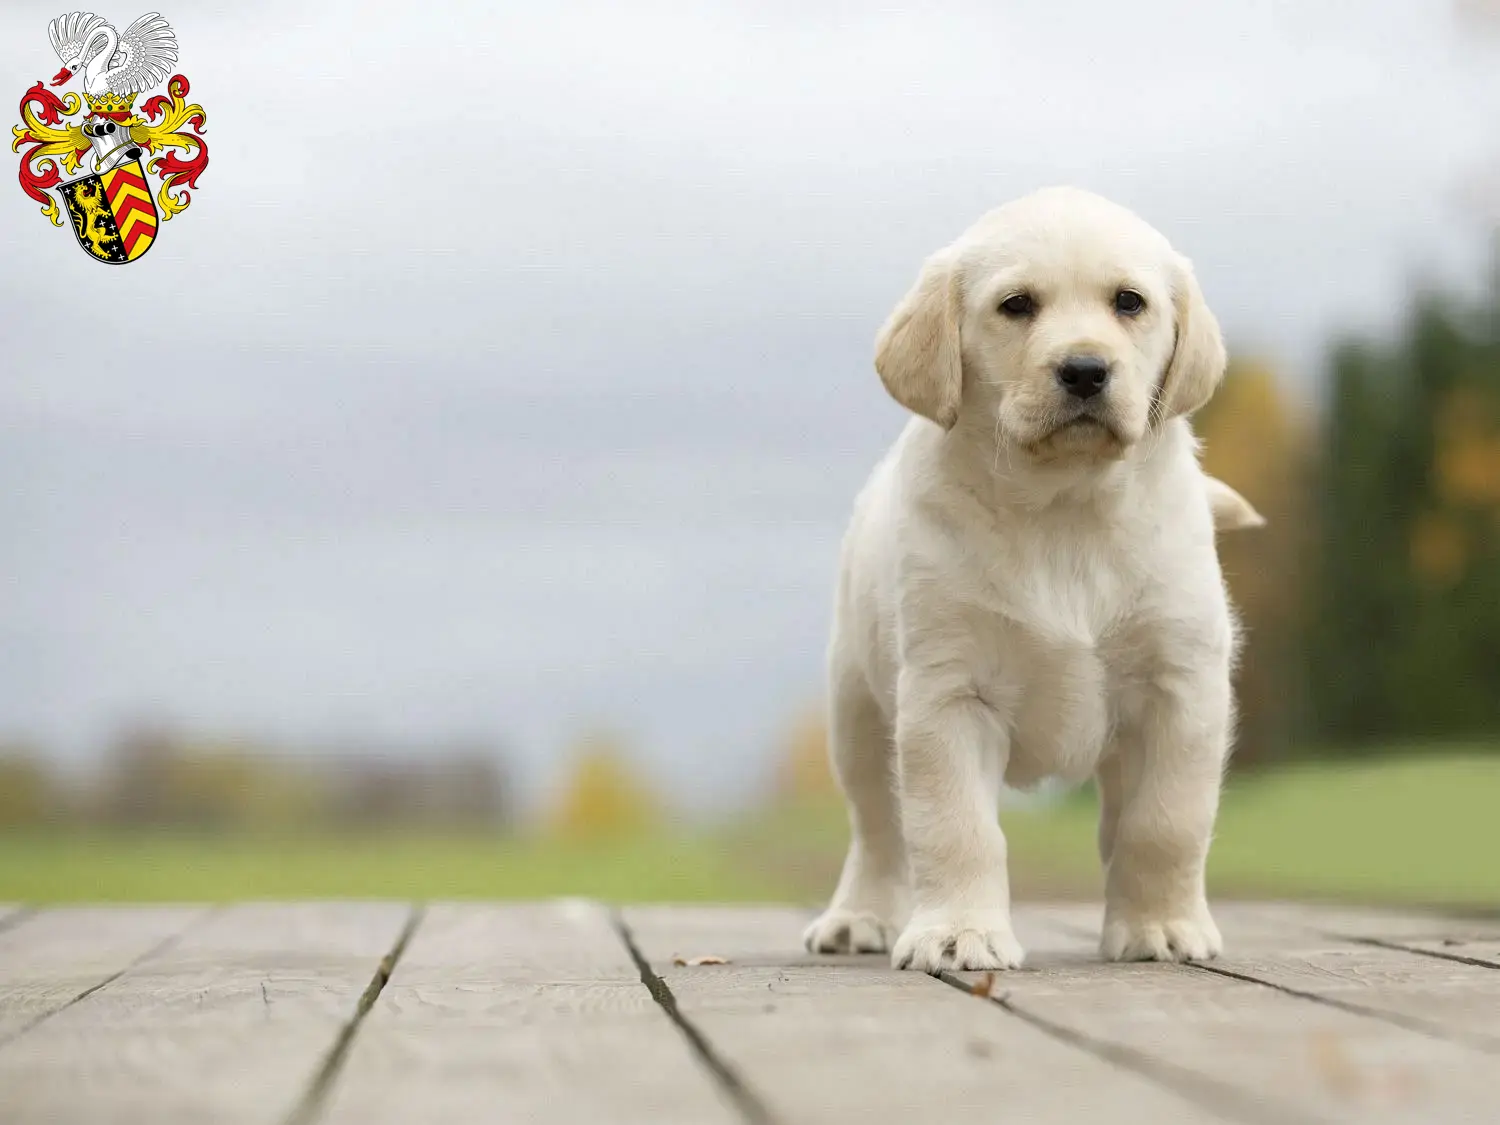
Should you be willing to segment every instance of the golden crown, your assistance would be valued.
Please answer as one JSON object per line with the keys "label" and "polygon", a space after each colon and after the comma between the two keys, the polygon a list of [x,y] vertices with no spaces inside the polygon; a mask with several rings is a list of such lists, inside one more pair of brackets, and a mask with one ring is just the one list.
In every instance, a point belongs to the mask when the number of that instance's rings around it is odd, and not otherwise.
{"label": "golden crown", "polygon": [[102,115],[124,113],[129,113],[132,109],[136,94],[122,95],[111,91],[99,96],[84,93],[92,114]]}

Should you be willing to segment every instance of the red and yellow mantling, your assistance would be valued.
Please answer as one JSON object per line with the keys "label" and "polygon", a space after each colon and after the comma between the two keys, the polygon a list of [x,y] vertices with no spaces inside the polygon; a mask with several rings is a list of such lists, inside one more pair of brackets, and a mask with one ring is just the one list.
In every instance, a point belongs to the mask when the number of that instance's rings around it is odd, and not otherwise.
{"label": "red and yellow mantling", "polygon": [[[180,73],[167,80],[167,94],[150,97],[136,113],[133,94],[127,98],[111,94],[88,98],[89,117],[107,118],[127,128],[131,141],[143,149],[148,159],[144,169],[163,179],[155,199],[164,222],[187,208],[209,158],[202,135],[207,118],[201,106],[186,101],[191,85]],[[39,80],[20,100],[21,125],[13,127],[12,151],[20,153],[23,145],[32,145],[22,156],[18,177],[22,189],[42,206],[41,210],[55,226],[63,223],[59,202],[48,191],[83,170],[79,163],[92,147],[80,124],[64,121],[83,110],[84,100],[71,91],[60,99]],[[140,179],[139,165],[133,162],[113,171],[128,174],[114,181],[125,185],[132,175]],[[140,234],[140,254],[155,236],[154,217],[150,234]],[[138,187],[149,197],[149,183]]]}

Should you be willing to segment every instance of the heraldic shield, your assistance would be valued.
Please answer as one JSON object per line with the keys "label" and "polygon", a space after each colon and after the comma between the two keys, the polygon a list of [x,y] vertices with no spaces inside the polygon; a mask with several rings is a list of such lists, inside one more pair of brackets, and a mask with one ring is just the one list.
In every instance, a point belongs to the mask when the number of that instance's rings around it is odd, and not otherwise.
{"label": "heraldic shield", "polygon": [[80,246],[93,257],[105,263],[124,264],[137,260],[148,250],[156,237],[159,215],[151,195],[145,170],[138,156],[106,171],[85,176],[61,185],[60,190]]}

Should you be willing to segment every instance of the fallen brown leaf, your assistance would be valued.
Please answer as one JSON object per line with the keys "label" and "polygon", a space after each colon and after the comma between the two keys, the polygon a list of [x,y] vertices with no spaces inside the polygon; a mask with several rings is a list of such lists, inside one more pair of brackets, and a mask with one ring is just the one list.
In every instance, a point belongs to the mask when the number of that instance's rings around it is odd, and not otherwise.
{"label": "fallen brown leaf", "polygon": [[1345,1051],[1339,1038],[1331,1032],[1323,1031],[1314,1034],[1311,1044],[1314,1064],[1329,1087],[1342,1096],[1352,1098],[1358,1096],[1366,1085],[1364,1077]]}
{"label": "fallen brown leaf", "polygon": [[973,995],[983,998],[989,998],[994,990],[996,975],[993,971],[989,971],[971,985],[970,990]]}
{"label": "fallen brown leaf", "polygon": [[703,955],[690,958],[684,958],[679,955],[673,957],[673,965],[681,967],[697,967],[707,965],[722,965],[731,963],[729,959],[712,955]]}

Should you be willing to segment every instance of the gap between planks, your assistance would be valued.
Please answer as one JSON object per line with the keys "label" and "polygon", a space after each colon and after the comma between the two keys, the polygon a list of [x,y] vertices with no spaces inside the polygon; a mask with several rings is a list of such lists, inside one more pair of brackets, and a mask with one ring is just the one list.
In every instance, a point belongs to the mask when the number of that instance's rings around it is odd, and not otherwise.
{"label": "gap between planks", "polygon": [[[642,985],[663,1014],[683,1036],[694,1057],[748,1125],[779,1125],[778,1120],[694,1023],[682,1013],[667,982],[656,973],[636,943],[622,913],[616,909],[607,910],[612,929],[637,970]],[[383,957],[351,1016],[332,1045],[305,1092],[286,1119],[285,1125],[314,1125],[321,1117],[361,1028],[400,963],[402,956],[425,918],[425,907],[415,906],[391,950]]]}
{"label": "gap between planks", "polygon": [[[61,1013],[86,1000],[115,982],[136,968],[168,952],[183,940],[192,929],[206,921],[222,908],[215,905],[188,919],[184,925],[162,938],[118,969],[108,974],[63,1002],[40,1012],[31,1019],[7,1033],[0,1033],[0,1048],[27,1034]],[[0,933],[20,922],[31,918],[36,912],[30,908],[21,908],[5,918],[0,926]]]}
{"label": "gap between planks", "polygon": [[[1120,1043],[1102,1040],[1016,1005],[1008,995],[998,994],[987,999],[1006,1013],[1067,1046],[1124,1069],[1220,1115],[1247,1122],[1317,1120],[1289,1114],[1283,1108],[1273,1112],[1246,1099],[1243,1091]],[[762,1099],[679,1005],[667,981],[651,967],[627,919],[618,910],[607,910],[615,935],[622,943],[652,1000],[683,1036],[695,1057],[745,1121],[755,1125],[775,1125],[776,1119]],[[412,905],[400,934],[384,957],[287,1121],[287,1125],[309,1125],[320,1117],[327,1099],[337,1082],[365,1019],[375,1005],[425,915],[422,905]],[[1475,1045],[1441,1027],[1405,1015],[1307,991],[1220,966],[1183,966],[1182,972],[1197,970],[1235,979],[1431,1036]],[[105,988],[141,964],[169,950],[214,911],[201,914],[120,969],[87,988],[56,1009],[42,1014],[11,1038]],[[1473,958],[1410,947],[1394,941],[1320,932],[1321,937],[1454,961],[1493,971],[1499,966]],[[1084,937],[1097,936],[1090,928],[1055,917],[1048,924]],[[939,978],[945,985],[973,994],[972,984],[953,974],[944,974]],[[1497,1051],[1496,1041],[1485,1039],[1486,1050]]]}
{"label": "gap between planks", "polygon": [[1453,952],[1443,949],[1425,948],[1392,940],[1330,933],[1325,935],[1333,939],[1418,955],[1491,970],[1500,970],[1500,959],[1487,959]]}
{"label": "gap between planks", "polygon": [[[1066,1047],[1127,1072],[1222,1119],[1253,1125],[1321,1125],[1323,1119],[1285,1104],[1250,1095],[1231,1084],[1160,1059],[1127,1045],[1095,1037],[1055,1022],[1014,1003],[1008,992],[979,993],[973,984],[948,970],[929,975],[935,982],[984,999],[1007,1016],[1019,1020]],[[654,970],[642,952],[622,911],[611,911],[615,925],[653,998],[687,1039],[697,1058],[719,1082],[749,1125],[774,1125],[776,1118],[735,1069],[726,1063],[701,1030],[682,1013],[668,983]],[[817,909],[805,909],[810,919]],[[1004,977],[998,973],[991,983]]]}
{"label": "gap between planks", "polygon": [[1061,1043],[1091,1055],[1158,1085],[1211,1112],[1253,1125],[1317,1125],[1321,1118],[1301,1114],[1290,1107],[1249,1096],[1236,1087],[1184,1067],[1179,1067],[1123,1044],[1095,1037],[1055,1022],[1015,1004],[1008,992],[993,993],[977,991],[975,985],[950,971],[944,970],[934,975],[936,979],[966,994],[977,996]]}
{"label": "gap between planks", "polygon": [[642,983],[668,1019],[684,1036],[698,1061],[706,1068],[744,1119],[751,1125],[774,1125],[775,1119],[760,1096],[751,1089],[736,1070],[719,1054],[700,1029],[680,1010],[675,997],[666,981],[652,969],[649,961],[642,953],[622,912],[614,908],[610,913],[612,924],[639,972]]}
{"label": "gap between planks", "polygon": [[310,1125],[318,1119],[352,1047],[359,1028],[375,1004],[395,970],[403,954],[425,915],[425,907],[419,903],[410,907],[407,919],[389,952],[380,960],[369,984],[361,995],[349,1020],[341,1030],[299,1101],[288,1116],[285,1125]]}
{"label": "gap between planks", "polygon": [[[1365,1004],[1267,979],[1241,969],[1232,969],[1220,963],[1189,962],[1172,966],[1180,971],[1205,973],[1262,987],[1290,997],[1341,1010],[1353,1015],[1382,1022],[1418,1034],[1493,1054],[1500,1054],[1500,1039],[1446,1026],[1399,1011]],[[1312,929],[1307,931],[1329,940],[1344,942],[1415,956],[1426,956],[1495,971],[1500,965],[1479,959],[1413,947],[1400,942]],[[1065,919],[1053,919],[1051,925],[1082,938],[1095,939],[1098,935],[1089,928]]]}
{"label": "gap between planks", "polygon": [[[1013,1003],[1008,992],[982,994],[993,1006],[1071,1049],[1077,1050],[1135,1075],[1217,1115],[1254,1125],[1318,1125],[1320,1118],[1300,1114],[1289,1107],[1251,1098],[1236,1088],[1186,1068],[1174,1066],[1125,1045],[1096,1038],[1054,1022]],[[681,1016],[668,984],[653,970],[638,949],[623,914],[615,912],[616,923],[652,994],[689,1038],[714,1073],[725,1072],[738,1090],[745,1090],[743,1079],[721,1063],[699,1030]],[[968,995],[979,995],[971,983],[948,971],[931,974],[932,979]],[[746,1120],[760,1124],[772,1120],[757,1097]],[[818,914],[819,907],[801,907],[809,921]]]}
{"label": "gap between planks", "polygon": [[[1152,1091],[1159,1102],[1145,1097],[1143,1105],[1166,1120],[1216,1120],[1251,1125],[1322,1125],[1323,1118],[1303,1113],[1291,1105],[1268,1105],[1263,1098],[1258,1104],[1242,1090],[1127,1047],[1101,1040],[1009,1002],[1009,997],[988,996],[996,1002],[974,1011],[990,1013],[976,1021],[961,1017],[957,1007],[950,1012],[954,1037],[973,1035],[977,1027],[992,1021],[996,1026],[1010,1024],[1026,1029],[1018,1040],[1002,1032],[1002,1040],[1013,1046],[1026,1043],[1026,1035],[1035,1035],[1057,1051],[1056,1057],[1041,1050],[1037,1060],[1055,1067],[1064,1056],[1072,1056],[1085,1064],[1080,1073],[1101,1076],[1104,1071],[1116,1071],[1122,1076],[1118,1093],[1129,1098],[1140,1098],[1131,1090]],[[734,1020],[736,988],[732,984],[726,993],[694,989],[687,1005],[702,1021],[716,1035],[720,1029],[730,1036],[730,1045],[750,1064],[750,1073],[764,1081],[768,1076],[785,1077],[759,1048],[756,1037],[735,1029]],[[930,988],[935,994],[953,995],[949,987],[966,996],[976,995],[976,989],[956,975],[940,974],[935,978],[919,973],[892,973],[905,986],[894,999],[901,1001],[892,1010],[898,1015],[911,1001],[913,989]],[[818,1100],[822,1095],[808,1095],[805,1086],[797,1097],[777,1087],[778,1108],[790,1111],[796,1120],[822,1120],[808,1115],[813,1106],[835,1115],[831,1119],[845,1121],[854,1119],[850,1111],[858,1107],[845,1103],[832,1110]],[[659,943],[672,922],[670,913],[634,919],[645,927],[639,943],[648,946],[653,933]],[[960,1068],[944,1076],[963,1078],[952,1090],[955,1097],[972,1099],[977,1090]],[[954,1059],[967,1052],[971,1057],[988,1057],[989,1049],[962,1048],[957,1037],[950,1045]],[[745,972],[760,968],[770,971],[777,962],[756,954],[747,963]],[[787,971],[809,970],[816,975],[829,967],[815,963],[803,965],[793,961]],[[828,1080],[839,1082],[848,1080],[847,1068],[832,1067]],[[750,949],[763,947],[763,927],[751,942]],[[739,933],[727,943],[731,952],[739,952],[733,942],[745,940],[745,934]],[[865,975],[875,965],[850,966],[855,972]],[[928,1082],[923,1091],[930,1098],[940,1098]],[[727,1007],[713,1008],[715,1000],[730,1000]],[[838,1039],[838,1023],[826,1028]],[[789,918],[811,912],[787,910]],[[881,1058],[879,1039],[870,1044]],[[654,952],[660,958],[666,946],[659,944]],[[1180,1116],[1184,1108],[1192,1111],[1192,1118]],[[787,1085],[799,1089],[795,1075]],[[1142,1105],[1133,1106],[1139,1119]],[[883,1112],[891,1112],[891,1106],[883,1105]],[[970,1044],[988,1042],[970,1039]],[[777,971],[780,980],[788,980]]]}
{"label": "gap between planks", "polygon": [[[1461,1037],[1404,1039],[1408,1028],[1330,1006],[1322,1016],[1306,1004],[1286,1003],[1262,980],[1239,981],[1178,966],[1123,966],[1118,973],[1085,972],[1071,938],[1062,948],[1040,937],[1046,931],[1097,939],[1097,926],[1061,926],[1062,918],[1086,916],[1080,908],[1024,909],[1018,921],[1034,928],[1028,947],[1063,957],[1041,965],[1041,976],[999,974],[987,982],[973,974],[954,974],[936,991],[989,999],[1014,1019],[989,1017],[997,1024],[1015,1024],[1051,1041],[1052,1047],[1155,1089],[1198,1114],[1189,1120],[1325,1122],[1369,1119],[1409,1121],[1488,1121],[1493,1093],[1484,1086],[1483,1061]],[[700,947],[742,960],[741,975],[782,965],[806,968],[800,982],[811,984],[825,967],[769,957],[804,912],[788,910],[783,919],[715,920],[712,910],[674,912],[636,908],[627,912],[636,940],[660,964],[686,933],[695,933]],[[782,1077],[765,1040],[734,1022],[745,985],[730,978],[719,986],[712,970],[700,977],[661,968],[688,1014],[771,1096],[778,1111],[792,1108],[779,1083]],[[1161,1012],[1184,1018],[1145,1023],[1139,1039],[1121,1033],[1119,994],[1100,985],[1133,979],[1158,982],[1141,993],[1148,1004],[1158,991],[1191,1001]],[[1311,937],[1314,926],[1257,905],[1239,921],[1251,923],[1252,943],[1274,939],[1277,951],[1295,950],[1295,934]],[[1244,1068],[1224,1048],[1248,1041],[1259,1051]],[[776,1058],[798,1070],[800,1056],[784,1047]],[[1466,1013],[1479,1021],[1470,1030],[1485,1033],[1485,1013]],[[1398,978],[1401,958],[1384,962]],[[1295,1048],[1305,1033],[1310,1050],[1305,1054]],[[870,980],[869,971],[851,970],[859,978]],[[1499,936],[1487,934],[1476,950]],[[802,999],[817,989],[796,989]],[[1358,925],[1351,913],[1344,928]]]}

